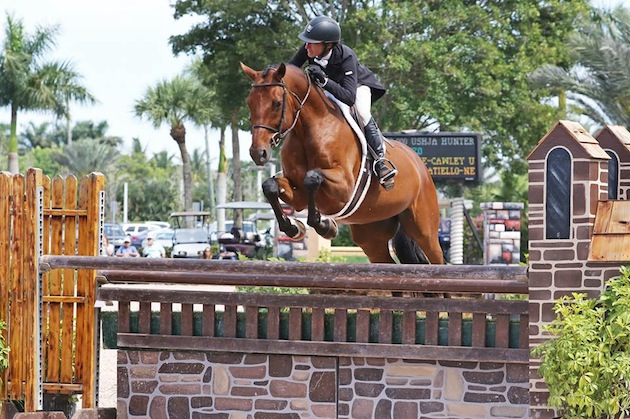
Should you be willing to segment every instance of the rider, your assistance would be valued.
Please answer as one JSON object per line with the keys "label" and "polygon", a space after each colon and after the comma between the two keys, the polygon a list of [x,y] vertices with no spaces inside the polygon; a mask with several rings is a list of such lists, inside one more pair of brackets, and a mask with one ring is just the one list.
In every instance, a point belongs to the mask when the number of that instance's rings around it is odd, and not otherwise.
{"label": "rider", "polygon": [[371,114],[371,103],[383,96],[386,90],[370,69],[358,63],[357,55],[351,48],[340,42],[341,32],[339,24],[332,18],[325,16],[318,16],[311,20],[298,38],[305,42],[289,63],[299,67],[308,61],[309,65],[306,70],[312,81],[349,106],[356,105],[356,109],[365,126],[364,130],[367,142],[376,155],[374,163],[374,171],[383,187],[388,191],[393,185],[393,178],[397,172],[393,165],[390,169],[384,156],[382,135]]}

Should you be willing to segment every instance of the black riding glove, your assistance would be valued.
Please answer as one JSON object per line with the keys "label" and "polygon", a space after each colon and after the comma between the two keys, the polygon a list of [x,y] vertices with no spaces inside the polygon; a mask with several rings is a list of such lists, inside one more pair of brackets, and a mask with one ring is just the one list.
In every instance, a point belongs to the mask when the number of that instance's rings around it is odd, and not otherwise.
{"label": "black riding glove", "polygon": [[316,65],[311,65],[306,68],[306,72],[310,79],[320,87],[324,87],[328,82],[328,78],[325,72],[320,66]]}

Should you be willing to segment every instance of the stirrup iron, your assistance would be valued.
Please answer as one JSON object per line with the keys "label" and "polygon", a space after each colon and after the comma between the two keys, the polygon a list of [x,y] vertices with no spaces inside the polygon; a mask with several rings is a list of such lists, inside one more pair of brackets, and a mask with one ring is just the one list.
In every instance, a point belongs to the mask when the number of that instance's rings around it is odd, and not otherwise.
{"label": "stirrup iron", "polygon": [[[379,179],[379,183],[388,191],[392,189],[394,185],[394,181],[393,178],[397,175],[398,171],[396,166],[389,160],[383,157],[374,160],[373,167],[373,171]],[[381,176],[381,172],[376,170],[379,163],[381,163],[384,168],[388,170],[385,174]]]}

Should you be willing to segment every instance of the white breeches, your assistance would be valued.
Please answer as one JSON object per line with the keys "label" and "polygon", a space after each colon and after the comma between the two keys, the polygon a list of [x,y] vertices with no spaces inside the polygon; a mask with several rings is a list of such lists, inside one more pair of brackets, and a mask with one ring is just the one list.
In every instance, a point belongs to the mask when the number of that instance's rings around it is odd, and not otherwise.
{"label": "white breeches", "polygon": [[363,126],[367,125],[367,123],[372,119],[371,110],[371,91],[369,87],[364,85],[358,85],[355,104],[355,106],[358,114],[363,122]]}

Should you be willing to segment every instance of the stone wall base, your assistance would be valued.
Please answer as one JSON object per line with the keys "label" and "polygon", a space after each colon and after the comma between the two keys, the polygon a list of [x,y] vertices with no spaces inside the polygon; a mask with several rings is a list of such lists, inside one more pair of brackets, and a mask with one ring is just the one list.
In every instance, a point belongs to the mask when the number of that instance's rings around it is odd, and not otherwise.
{"label": "stone wall base", "polygon": [[155,418],[186,417],[208,417],[219,414],[242,416],[297,418],[301,417],[371,419],[434,417],[529,418],[528,366],[524,364],[430,361],[353,357],[300,356],[228,353],[133,351],[118,349],[118,418],[148,417]]}

